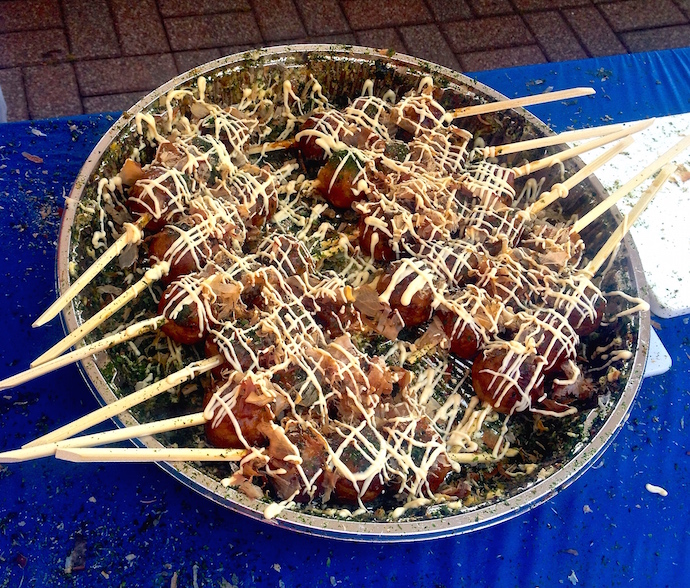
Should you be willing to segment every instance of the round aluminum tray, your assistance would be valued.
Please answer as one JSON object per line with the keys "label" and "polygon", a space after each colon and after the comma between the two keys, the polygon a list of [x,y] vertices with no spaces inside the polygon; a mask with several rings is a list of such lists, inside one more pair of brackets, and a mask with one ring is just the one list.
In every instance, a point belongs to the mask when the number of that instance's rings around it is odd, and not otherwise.
{"label": "round aluminum tray", "polygon": [[[58,246],[58,287],[61,293],[70,285],[69,265],[79,246],[78,231],[73,231],[78,202],[97,182],[97,178],[118,171],[134,133],[134,113],[160,111],[159,99],[181,85],[193,85],[201,74],[208,80],[207,94],[224,103],[238,102],[241,89],[259,77],[282,76],[303,79],[312,72],[324,88],[324,94],[335,101],[359,95],[364,79],[373,78],[378,85],[392,87],[399,95],[417,85],[422,76],[431,75],[437,85],[457,94],[462,105],[475,101],[504,99],[497,92],[458,73],[422,60],[402,55],[389,56],[373,49],[319,45],[299,45],[251,51],[219,59],[180,75],[146,96],[120,118],[98,143],[81,169],[70,195],[63,219]],[[275,519],[265,520],[262,514],[266,504],[224,487],[217,479],[191,464],[163,463],[159,465],[184,484],[210,499],[245,515],[300,532],[348,540],[385,542],[427,539],[472,531],[499,523],[543,503],[583,473],[604,452],[624,423],[640,384],[646,359],[649,336],[649,314],[643,311],[632,318],[629,328],[633,341],[634,356],[622,377],[625,386],[606,408],[603,423],[590,435],[584,436],[562,460],[560,467],[542,479],[536,473],[515,492],[500,499],[474,505],[453,515],[397,521],[362,522],[285,510]],[[643,284],[641,265],[632,241],[628,236],[616,256],[618,272],[628,291],[637,295]],[[105,354],[83,361],[83,371],[86,379],[101,404],[111,403],[118,398],[99,371],[108,359]],[[572,192],[567,205],[568,214],[604,198],[605,192],[596,179],[592,178],[580,189]],[[621,217],[615,208],[584,236],[589,250],[599,246]],[[534,135],[552,134],[547,127],[526,111],[520,109],[504,115],[518,121]],[[66,330],[73,331],[82,322],[79,314],[71,304],[62,314]],[[138,423],[130,413],[115,419],[118,426],[132,426]],[[160,447],[160,443],[151,437],[135,441],[139,446]],[[567,166],[573,170],[583,164],[577,160]]]}

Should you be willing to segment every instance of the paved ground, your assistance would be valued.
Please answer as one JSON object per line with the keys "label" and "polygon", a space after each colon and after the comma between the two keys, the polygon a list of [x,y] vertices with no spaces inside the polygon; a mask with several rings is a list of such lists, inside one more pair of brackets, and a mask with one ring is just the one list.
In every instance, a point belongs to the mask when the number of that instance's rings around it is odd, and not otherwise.
{"label": "paved ground", "polygon": [[189,68],[221,56],[254,47],[299,42],[342,42],[392,49],[434,61],[463,72],[525,64],[690,46],[690,0],[401,0],[135,0],[0,0],[0,83],[8,105],[8,120],[34,119],[62,115],[126,109],[148,91]]}

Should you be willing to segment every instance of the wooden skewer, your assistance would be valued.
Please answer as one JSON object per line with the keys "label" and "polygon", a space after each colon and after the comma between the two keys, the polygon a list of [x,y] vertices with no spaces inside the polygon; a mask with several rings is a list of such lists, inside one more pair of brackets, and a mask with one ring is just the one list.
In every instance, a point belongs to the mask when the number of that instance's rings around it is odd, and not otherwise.
{"label": "wooden skewer", "polygon": [[270,143],[266,143],[259,145],[249,146],[245,152],[246,155],[266,154],[265,153],[274,151],[285,150],[295,147],[297,143],[293,140],[283,140]]}
{"label": "wooden skewer", "polygon": [[527,163],[522,166],[512,168],[516,178],[550,167],[555,164],[560,163],[593,149],[600,147],[609,143],[626,137],[649,127],[654,121],[654,119],[642,121],[618,131],[582,144],[533,162]]}
{"label": "wooden skewer", "polygon": [[74,351],[41,364],[35,367],[0,381],[0,391],[25,383],[43,375],[112,347],[123,342],[128,341],[144,334],[158,330],[166,321],[165,317],[159,316],[131,325],[120,332],[79,348]]}
{"label": "wooden skewer", "polygon": [[578,141],[606,135],[626,129],[625,125],[620,123],[603,126],[567,131],[551,136],[510,143],[502,145],[485,147],[479,150],[482,156],[486,158],[509,154]]}
{"label": "wooden skewer", "polygon": [[245,449],[192,448],[80,448],[66,449],[58,448],[55,454],[56,458],[74,462],[146,462],[177,461],[241,461],[249,452]]}
{"label": "wooden skewer", "polygon": [[466,117],[515,108],[528,106],[561,100],[565,100],[583,96],[591,95],[595,93],[594,88],[581,87],[558,91],[545,93],[541,94],[471,106],[461,108],[448,112],[445,117],[448,120],[453,120],[459,118]]}
{"label": "wooden skewer", "polygon": [[71,284],[69,288],[38,317],[32,326],[37,327],[41,326],[53,319],[80,291],[101,271],[106,267],[109,262],[121,253],[124,248],[128,245],[142,240],[142,230],[152,218],[150,214],[145,213],[134,223],[125,223],[123,227],[125,231],[78,279]]}
{"label": "wooden skewer", "polygon": [[72,438],[57,442],[48,443],[0,453],[0,463],[16,463],[54,455],[58,449],[93,447],[156,434],[204,424],[207,420],[202,412],[119,429]]}
{"label": "wooden skewer", "polygon": [[193,379],[199,375],[223,364],[225,360],[221,354],[210,358],[195,362],[157,382],[90,413],[74,421],[23,446],[30,447],[64,440],[129,409],[164,392]]}
{"label": "wooden skewer", "polygon": [[159,262],[145,272],[144,276],[141,280],[130,287],[109,304],[48,350],[30,364],[32,368],[43,364],[57,357],[63,352],[81,340],[93,330],[140,294],[151,284],[167,274],[169,270],[169,264],[165,262]]}
{"label": "wooden skewer", "polygon": [[586,165],[572,176],[565,180],[563,183],[554,185],[549,192],[544,193],[529,209],[531,215],[536,214],[552,203],[561,198],[566,197],[570,190],[610,160],[621,151],[629,146],[633,141],[632,137],[627,137],[614,145],[592,162]]}
{"label": "wooden skewer", "polygon": [[671,175],[676,171],[677,167],[675,164],[666,164],[662,169],[654,181],[624,218],[622,223],[619,225],[596,255],[583,270],[590,275],[594,275],[609,256],[613,252],[632,226],[636,221]]}
{"label": "wooden skewer", "polygon": [[657,171],[690,146],[690,135],[688,135],[667,151],[612,194],[580,219],[574,223],[572,231],[579,232],[587,226],[612,206],[642,183]]}

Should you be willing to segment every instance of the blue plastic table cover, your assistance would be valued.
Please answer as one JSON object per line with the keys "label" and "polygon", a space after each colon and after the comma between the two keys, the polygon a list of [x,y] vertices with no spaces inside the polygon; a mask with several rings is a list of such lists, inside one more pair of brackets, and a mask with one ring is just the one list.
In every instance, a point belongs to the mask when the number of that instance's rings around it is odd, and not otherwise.
{"label": "blue plastic table cover", "polygon": [[[675,365],[666,375],[644,380],[630,418],[607,452],[591,469],[548,502],[497,526],[465,535],[422,542],[394,544],[359,544],[302,535],[243,517],[202,498],[152,464],[76,464],[47,459],[0,467],[0,586],[183,586],[187,587],[272,586],[280,587],[315,586],[685,586],[690,553],[690,515],[689,511],[690,448],[684,420],[690,404],[690,334],[687,317],[659,321],[659,334]],[[0,338],[0,378],[18,372],[63,335],[58,321],[36,330],[30,323],[54,298],[55,246],[63,198],[92,147],[114,121],[114,115],[93,115],[0,125],[0,234],[2,334]],[[690,51],[682,50],[543,65],[479,73],[475,77],[509,96],[594,83],[598,95],[574,101],[566,108],[543,105],[532,110],[557,129],[690,111]],[[21,387],[0,393],[0,450],[17,448],[37,435],[91,411],[99,406],[73,365]],[[65,572],[66,561],[75,548],[84,554],[84,570]],[[644,489],[648,482],[667,489],[666,498]],[[33,162],[26,154],[42,157],[42,163]]]}

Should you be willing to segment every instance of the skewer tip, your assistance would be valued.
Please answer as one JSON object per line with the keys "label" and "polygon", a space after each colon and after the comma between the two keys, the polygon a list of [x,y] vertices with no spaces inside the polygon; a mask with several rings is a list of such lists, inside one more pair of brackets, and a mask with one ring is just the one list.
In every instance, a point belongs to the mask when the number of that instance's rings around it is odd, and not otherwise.
{"label": "skewer tip", "polygon": [[0,463],[18,463],[40,458],[54,455],[56,451],[56,444],[45,444],[29,448],[23,448],[0,453]]}
{"label": "skewer tip", "polygon": [[63,461],[79,462],[83,461],[79,452],[75,450],[71,449],[61,448],[56,448],[55,455],[56,459],[65,460]]}

